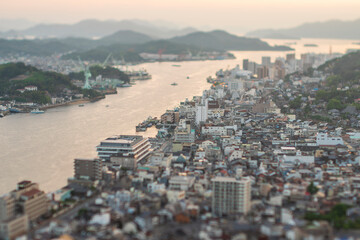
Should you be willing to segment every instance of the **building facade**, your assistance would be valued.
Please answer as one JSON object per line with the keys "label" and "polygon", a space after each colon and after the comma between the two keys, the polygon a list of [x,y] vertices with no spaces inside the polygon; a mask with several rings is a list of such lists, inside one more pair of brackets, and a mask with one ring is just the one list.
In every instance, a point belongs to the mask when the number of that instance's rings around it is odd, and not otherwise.
{"label": "building facade", "polygon": [[250,180],[246,179],[242,180],[238,180],[234,178],[228,177],[217,177],[212,180],[212,213],[217,216],[221,216],[225,214],[235,214],[239,213],[246,214],[250,210],[251,198],[251,185]]}
{"label": "building facade", "polygon": [[103,164],[101,159],[75,159],[74,162],[74,169],[75,175],[74,173],[75,178],[80,179],[85,179],[94,181],[96,180],[100,180],[102,177],[102,168]]}
{"label": "building facade", "polygon": [[149,155],[150,151],[149,151],[151,146],[148,138],[143,138],[142,136],[132,135],[115,135],[117,136],[110,137],[104,140],[97,146],[97,150],[99,158],[103,159],[108,162],[112,156],[122,156],[133,155],[137,162],[142,160]]}

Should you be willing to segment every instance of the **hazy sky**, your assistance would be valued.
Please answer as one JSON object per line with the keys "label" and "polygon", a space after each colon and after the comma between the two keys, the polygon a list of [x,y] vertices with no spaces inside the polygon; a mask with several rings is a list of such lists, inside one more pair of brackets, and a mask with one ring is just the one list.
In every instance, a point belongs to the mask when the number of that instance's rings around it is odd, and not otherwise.
{"label": "hazy sky", "polygon": [[0,18],[6,18],[11,19],[22,18],[38,22],[72,23],[84,19],[93,18],[105,20],[112,19],[120,20],[125,19],[136,19],[153,20],[160,19],[176,23],[182,26],[192,26],[196,27],[207,26],[214,28],[222,28],[235,31],[244,31],[262,28],[274,28],[291,27],[305,22],[316,21],[322,21],[331,19],[352,20],[360,18],[360,0],[14,0],[8,1],[4,0],[0,0]]}

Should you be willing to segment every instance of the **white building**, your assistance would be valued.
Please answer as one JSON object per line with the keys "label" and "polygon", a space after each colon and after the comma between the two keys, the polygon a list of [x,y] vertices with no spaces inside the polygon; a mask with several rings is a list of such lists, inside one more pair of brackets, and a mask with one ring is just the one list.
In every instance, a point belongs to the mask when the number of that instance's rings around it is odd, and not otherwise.
{"label": "white building", "polygon": [[233,126],[203,126],[201,130],[201,133],[204,135],[222,136],[224,136],[228,135],[228,130],[233,130],[234,132],[237,131],[237,126],[235,125]]}
{"label": "white building", "polygon": [[278,157],[278,159],[282,166],[283,165],[288,165],[292,166],[298,164],[308,164],[306,165],[313,164],[315,161],[315,157],[312,155],[304,155],[300,152],[302,151],[297,151],[295,155],[283,155]]}
{"label": "white building", "polygon": [[99,158],[106,160],[110,160],[110,157],[130,157],[135,158],[136,162],[140,161],[145,158],[149,155],[150,151],[149,151],[151,146],[148,138],[143,138],[142,136],[132,135],[115,135],[104,140],[97,146],[97,150]]}
{"label": "white building", "polygon": [[327,133],[318,133],[316,137],[316,142],[318,146],[329,146],[344,145],[344,142],[342,138],[340,137],[329,136]]}
{"label": "white building", "polygon": [[188,122],[183,119],[181,119],[178,128],[177,126],[174,132],[174,141],[177,142],[184,143],[189,142],[191,143],[195,141],[195,129],[192,129],[191,126],[190,122]]}
{"label": "white building", "polygon": [[228,177],[217,177],[212,180],[212,211],[214,215],[221,216],[224,214],[232,214],[241,213],[246,214],[250,210],[251,206],[251,183],[249,179],[238,180],[234,178]]}
{"label": "white building", "polygon": [[205,104],[200,104],[196,105],[195,109],[196,113],[196,124],[198,125],[202,122],[206,122],[206,121],[208,118],[208,100],[205,100]]}
{"label": "white building", "polygon": [[172,176],[169,181],[169,188],[170,190],[181,191],[186,191],[193,186],[194,182],[195,182],[195,178],[190,176]]}
{"label": "white building", "polygon": [[24,89],[27,91],[37,91],[38,89],[38,87],[37,86],[29,85],[31,86],[26,86]]}

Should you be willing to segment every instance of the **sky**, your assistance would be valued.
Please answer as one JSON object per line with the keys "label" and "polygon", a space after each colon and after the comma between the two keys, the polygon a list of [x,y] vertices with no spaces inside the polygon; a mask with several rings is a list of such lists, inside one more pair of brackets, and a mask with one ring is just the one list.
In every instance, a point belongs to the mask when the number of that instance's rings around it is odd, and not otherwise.
{"label": "sky", "polygon": [[182,27],[189,26],[212,29],[219,28],[239,33],[262,28],[283,28],[296,26],[305,22],[324,21],[333,19],[348,20],[354,20],[360,17],[360,0],[354,0],[30,0],[14,0],[8,1],[0,0],[0,19],[25,19],[39,23],[74,23],[84,19],[116,20],[131,19],[154,20],[163,20],[175,23]]}

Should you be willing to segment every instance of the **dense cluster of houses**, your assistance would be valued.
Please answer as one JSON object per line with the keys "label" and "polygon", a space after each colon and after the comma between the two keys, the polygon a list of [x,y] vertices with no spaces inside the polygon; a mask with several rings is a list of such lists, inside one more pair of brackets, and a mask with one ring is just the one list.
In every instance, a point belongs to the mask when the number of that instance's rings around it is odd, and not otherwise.
{"label": "dense cluster of houses", "polygon": [[116,135],[103,140],[97,147],[98,157],[93,159],[75,159],[74,164],[75,173],[65,188],[53,193],[49,205],[53,215],[48,220],[42,219],[31,233],[34,239],[244,239],[356,239],[360,234],[356,224],[360,218],[360,132],[358,128],[344,128],[324,122],[298,119],[296,113],[284,114],[272,98],[273,89],[284,90],[282,81],[257,80],[240,78],[241,70],[237,68],[219,73],[214,84],[200,96],[183,102],[173,110],[169,110],[160,118],[163,123],[156,138],[144,138],[138,135]]}

